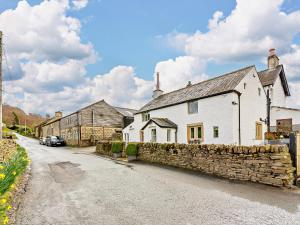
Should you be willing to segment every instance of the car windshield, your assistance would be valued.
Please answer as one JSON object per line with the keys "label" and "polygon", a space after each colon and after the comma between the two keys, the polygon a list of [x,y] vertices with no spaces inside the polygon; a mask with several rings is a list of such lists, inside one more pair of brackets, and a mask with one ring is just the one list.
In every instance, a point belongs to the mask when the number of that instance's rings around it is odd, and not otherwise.
{"label": "car windshield", "polygon": [[57,140],[58,139],[57,136],[52,136],[51,139],[53,140]]}

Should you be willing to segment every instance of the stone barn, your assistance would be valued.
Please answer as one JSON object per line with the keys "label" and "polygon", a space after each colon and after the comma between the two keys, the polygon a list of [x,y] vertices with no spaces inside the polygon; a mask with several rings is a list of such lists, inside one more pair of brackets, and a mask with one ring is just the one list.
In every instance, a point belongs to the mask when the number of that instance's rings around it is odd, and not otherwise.
{"label": "stone barn", "polygon": [[122,139],[122,129],[128,125],[133,121],[133,115],[136,111],[136,110],[111,106],[103,100],[100,101],[83,108],[60,119],[60,134],[65,140],[68,145],[87,146],[95,144],[97,141],[106,140],[111,140],[117,138]]}

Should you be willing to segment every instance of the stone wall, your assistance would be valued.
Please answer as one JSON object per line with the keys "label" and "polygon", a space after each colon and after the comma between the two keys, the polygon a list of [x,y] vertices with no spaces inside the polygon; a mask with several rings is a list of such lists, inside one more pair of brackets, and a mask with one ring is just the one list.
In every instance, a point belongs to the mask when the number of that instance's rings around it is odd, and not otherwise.
{"label": "stone wall", "polygon": [[145,161],[194,170],[230,179],[256,182],[276,186],[292,187],[295,178],[294,175],[295,168],[293,168],[290,154],[287,146],[255,146],[251,147],[239,146],[211,145],[196,145],[174,144],[165,144],[146,143],[142,144],[139,144],[139,150],[138,159]]}
{"label": "stone wall", "polygon": [[2,139],[4,140],[0,140],[0,163],[4,162],[8,160],[16,153],[17,147],[16,142],[14,140],[8,139]]}
{"label": "stone wall", "polygon": [[112,157],[113,153],[112,155],[111,144],[111,142],[98,142],[96,146],[96,152],[102,155],[104,155]]}

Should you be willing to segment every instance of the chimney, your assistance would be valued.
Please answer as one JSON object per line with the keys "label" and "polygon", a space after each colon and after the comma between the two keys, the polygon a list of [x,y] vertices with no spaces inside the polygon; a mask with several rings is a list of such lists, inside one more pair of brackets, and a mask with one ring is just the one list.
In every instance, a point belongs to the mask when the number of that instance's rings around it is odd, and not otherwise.
{"label": "chimney", "polygon": [[275,48],[271,48],[269,51],[268,62],[268,68],[269,70],[274,69],[279,65],[279,59],[277,55],[276,56],[276,52]]}
{"label": "chimney", "polygon": [[55,111],[55,118],[61,118],[62,116],[62,112],[61,111],[57,111],[56,113]]}
{"label": "chimney", "polygon": [[153,92],[153,96],[151,97],[156,98],[163,94],[163,92],[164,91],[160,90],[160,79],[159,81],[160,76],[159,72],[157,72],[156,76],[157,74],[157,80],[156,78],[157,83],[156,84],[156,88]]}
{"label": "chimney", "polygon": [[188,87],[192,86],[192,82],[190,81],[188,81],[188,83],[186,87]]}

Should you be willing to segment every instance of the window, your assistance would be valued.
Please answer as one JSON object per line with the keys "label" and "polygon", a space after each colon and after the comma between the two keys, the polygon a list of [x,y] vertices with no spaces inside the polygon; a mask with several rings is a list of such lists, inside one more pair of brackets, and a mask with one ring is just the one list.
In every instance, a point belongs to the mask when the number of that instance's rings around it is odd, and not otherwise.
{"label": "window", "polygon": [[262,123],[258,122],[256,122],[256,140],[262,140]]}
{"label": "window", "polygon": [[198,113],[198,101],[194,101],[192,102],[188,102],[188,112],[189,114],[193,114]]}
{"label": "window", "polygon": [[140,142],[144,142],[144,131],[142,129],[140,132]]}
{"label": "window", "polygon": [[219,136],[219,127],[218,126],[214,126],[213,129],[213,136],[214,138],[218,138]]}
{"label": "window", "polygon": [[156,129],[151,129],[151,142],[155,142],[154,143],[157,141],[156,136]]}
{"label": "window", "polygon": [[247,84],[245,82],[244,85],[244,89],[246,89]]}
{"label": "window", "polygon": [[261,88],[258,88],[258,95],[261,96]]}
{"label": "window", "polygon": [[194,130],[195,132],[195,128],[193,127],[189,128],[191,129],[191,139],[194,139],[195,137],[194,132],[195,134]]}
{"label": "window", "polygon": [[147,113],[142,113],[142,122],[144,122],[150,120],[150,115],[147,111]]}
{"label": "window", "polygon": [[191,144],[193,143],[200,144],[203,140],[203,126],[200,122],[199,124],[191,124],[187,126],[187,142]]}
{"label": "window", "polygon": [[167,142],[170,142],[171,140],[171,129],[167,129]]}

